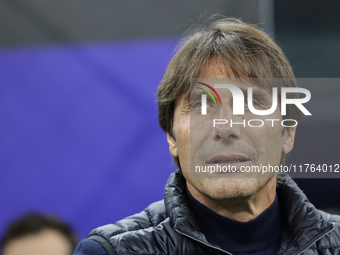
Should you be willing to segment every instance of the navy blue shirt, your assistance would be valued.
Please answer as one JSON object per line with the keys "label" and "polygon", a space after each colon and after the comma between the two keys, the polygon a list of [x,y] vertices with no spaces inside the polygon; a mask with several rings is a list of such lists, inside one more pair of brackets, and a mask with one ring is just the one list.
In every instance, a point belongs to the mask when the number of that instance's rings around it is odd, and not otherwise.
{"label": "navy blue shirt", "polygon": [[233,254],[244,255],[252,255],[275,254],[279,251],[281,235],[283,226],[277,197],[277,195],[273,204],[256,218],[248,222],[238,222],[222,216],[209,209],[194,198],[187,189],[186,196],[197,219],[197,223],[209,242],[218,246],[224,250]]}
{"label": "navy blue shirt", "polygon": [[[222,216],[214,212],[196,200],[187,190],[186,196],[196,216],[199,226],[209,242],[216,245],[233,254],[244,255],[277,254],[280,244],[280,240],[282,229],[281,217],[277,197],[272,205],[254,220],[244,223],[235,221]],[[101,244],[93,240],[87,239],[83,239],[78,245],[75,251],[74,255],[108,255],[108,254]]]}

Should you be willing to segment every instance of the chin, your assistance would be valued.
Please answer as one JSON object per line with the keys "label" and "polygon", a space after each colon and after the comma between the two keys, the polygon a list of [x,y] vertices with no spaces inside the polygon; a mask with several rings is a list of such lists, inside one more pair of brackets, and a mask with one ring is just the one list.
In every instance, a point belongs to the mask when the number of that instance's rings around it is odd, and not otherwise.
{"label": "chin", "polygon": [[257,178],[213,178],[211,179],[205,179],[201,183],[200,187],[196,187],[198,191],[210,198],[214,200],[237,199],[248,198],[255,194],[260,190],[268,183],[269,179]]}

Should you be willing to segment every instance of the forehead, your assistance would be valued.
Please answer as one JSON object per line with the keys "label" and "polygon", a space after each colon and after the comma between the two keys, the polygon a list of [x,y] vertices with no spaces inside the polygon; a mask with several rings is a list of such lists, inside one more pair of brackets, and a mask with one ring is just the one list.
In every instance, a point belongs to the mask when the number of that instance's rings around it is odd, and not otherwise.
{"label": "forehead", "polygon": [[[200,80],[204,81],[204,79],[211,79],[215,78],[217,79],[224,78],[237,78],[236,76],[230,67],[231,66],[227,64],[219,57],[210,57],[205,61],[200,70],[199,76],[195,78],[197,78]],[[179,97],[176,101],[175,105],[176,107],[179,103],[188,102],[190,101],[190,95],[191,91],[195,86],[192,87],[192,84],[189,83],[187,89],[185,93],[179,96]]]}
{"label": "forehead", "polygon": [[[219,57],[209,57],[204,63],[200,71],[198,79],[199,78],[237,78],[233,71],[232,70],[229,64],[228,64]],[[246,77],[244,74],[244,78]]]}
{"label": "forehead", "polygon": [[[222,58],[217,56],[218,57],[211,57],[206,60],[202,66],[199,75],[196,79],[191,80],[195,81],[188,85],[186,92],[180,96],[176,102],[176,107],[179,102],[184,103],[189,103],[191,95],[194,90],[193,89],[199,85],[196,81],[204,82],[212,86],[215,84],[225,83],[226,82],[237,86],[241,88],[245,95],[247,94],[247,88],[251,86],[254,90],[255,95],[261,95],[261,97],[266,96],[270,96],[271,90],[271,86],[267,84],[258,85],[258,81],[247,77],[244,72],[238,72],[236,76],[229,64],[222,60]],[[202,90],[197,92],[202,93]]]}

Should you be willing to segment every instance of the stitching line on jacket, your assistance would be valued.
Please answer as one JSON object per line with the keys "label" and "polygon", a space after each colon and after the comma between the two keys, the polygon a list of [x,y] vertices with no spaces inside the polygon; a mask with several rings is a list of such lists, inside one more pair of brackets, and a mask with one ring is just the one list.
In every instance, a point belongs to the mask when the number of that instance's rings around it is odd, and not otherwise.
{"label": "stitching line on jacket", "polygon": [[153,226],[157,225],[152,221],[152,216],[149,210],[145,209],[145,211],[149,219],[149,221],[152,225]]}

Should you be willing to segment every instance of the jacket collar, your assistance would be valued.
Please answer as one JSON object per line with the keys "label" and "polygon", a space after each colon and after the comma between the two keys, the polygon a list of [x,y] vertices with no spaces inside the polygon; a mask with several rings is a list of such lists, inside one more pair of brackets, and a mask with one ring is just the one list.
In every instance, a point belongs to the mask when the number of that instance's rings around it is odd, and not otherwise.
{"label": "jacket collar", "polygon": [[192,212],[189,208],[188,202],[185,196],[185,191],[186,185],[184,177],[177,170],[171,174],[167,182],[165,189],[164,196],[164,200],[166,211],[174,225],[176,231],[184,232],[191,237],[197,239],[201,241],[207,242],[207,241],[203,233],[198,230],[198,226],[195,218]]}
{"label": "jacket collar", "polygon": [[283,183],[278,185],[277,193],[278,193],[279,202],[282,213],[286,231],[283,236],[281,247],[286,250],[293,245],[299,249],[307,248],[326,234],[333,230],[333,226],[331,222],[324,220],[319,210],[315,208],[313,204],[310,203],[306,196],[293,180],[293,179],[288,176],[284,176]]}
{"label": "jacket collar", "polygon": [[[305,195],[297,185],[290,177],[286,176],[283,181],[279,186],[277,190],[278,198],[284,222],[285,232],[282,236],[281,249],[287,251],[289,248],[291,253],[293,249],[298,250],[304,247],[307,248],[319,239],[326,233],[330,232],[333,227],[331,223],[323,219],[319,211],[310,203]],[[164,199],[166,211],[174,225],[175,230],[180,233],[204,244],[216,249],[220,249],[208,243],[203,233],[199,231],[198,225],[194,216],[190,209],[185,196],[185,191],[186,183],[184,178],[178,170],[171,174],[166,185],[164,195]]]}

